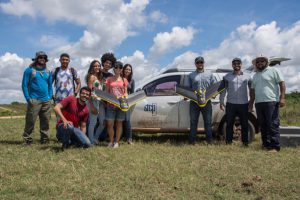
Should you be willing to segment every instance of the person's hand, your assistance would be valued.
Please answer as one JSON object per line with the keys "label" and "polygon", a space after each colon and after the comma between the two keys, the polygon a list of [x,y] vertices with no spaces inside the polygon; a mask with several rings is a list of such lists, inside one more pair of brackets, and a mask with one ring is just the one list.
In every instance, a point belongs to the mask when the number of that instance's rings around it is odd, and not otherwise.
{"label": "person's hand", "polygon": [[280,107],[284,107],[286,103],[285,104],[285,99],[284,98],[280,98],[279,105]]}
{"label": "person's hand", "polygon": [[183,100],[185,101],[187,101],[190,100],[186,97],[185,96]]}
{"label": "person's hand", "polygon": [[248,108],[248,112],[253,112],[253,104],[249,104]]}
{"label": "person's hand", "polygon": [[68,126],[73,126],[73,122],[67,120],[63,122],[65,130]]}
{"label": "person's hand", "polygon": [[225,111],[225,108],[224,104],[220,103],[220,109],[223,111]]}
{"label": "person's hand", "polygon": [[93,106],[92,105],[90,109],[92,114],[97,115],[98,114],[98,110]]}

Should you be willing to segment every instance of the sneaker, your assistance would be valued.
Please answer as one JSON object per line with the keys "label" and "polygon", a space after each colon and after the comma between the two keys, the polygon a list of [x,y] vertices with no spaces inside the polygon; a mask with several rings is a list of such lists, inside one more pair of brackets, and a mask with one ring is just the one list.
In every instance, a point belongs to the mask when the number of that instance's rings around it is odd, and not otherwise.
{"label": "sneaker", "polygon": [[250,146],[249,145],[247,142],[243,142],[243,146],[246,147]]}
{"label": "sneaker", "polygon": [[94,145],[99,145],[100,143],[98,142],[100,141],[95,139],[94,141]]}
{"label": "sneaker", "polygon": [[269,149],[268,152],[271,153],[277,153],[280,152],[276,149]]}
{"label": "sneaker", "polygon": [[127,142],[129,145],[133,145],[134,144],[132,140],[133,139],[128,139]]}
{"label": "sneaker", "polygon": [[69,144],[65,143],[63,143],[61,148],[62,150],[63,152],[64,150],[69,148]]}
{"label": "sneaker", "polygon": [[30,140],[25,140],[24,144],[27,146],[31,146],[32,145],[32,141]]}
{"label": "sneaker", "polygon": [[43,144],[48,144],[49,142],[49,140],[45,139],[46,140],[42,140],[41,139],[40,144],[45,145]]}
{"label": "sneaker", "polygon": [[118,148],[119,147],[119,143],[117,141],[115,144],[114,142],[113,148]]}
{"label": "sneaker", "polygon": [[114,144],[111,142],[109,142],[107,147],[110,148],[114,147]]}

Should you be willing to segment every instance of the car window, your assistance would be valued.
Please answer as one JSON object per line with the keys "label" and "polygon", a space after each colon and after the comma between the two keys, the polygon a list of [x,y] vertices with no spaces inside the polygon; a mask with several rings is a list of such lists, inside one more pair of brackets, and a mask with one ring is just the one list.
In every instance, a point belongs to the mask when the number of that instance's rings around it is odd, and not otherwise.
{"label": "car window", "polygon": [[180,79],[180,75],[175,75],[177,76],[171,76],[158,79],[150,83],[143,87],[148,97],[149,96],[172,96],[177,95],[175,92],[175,88],[178,83],[179,85]]}

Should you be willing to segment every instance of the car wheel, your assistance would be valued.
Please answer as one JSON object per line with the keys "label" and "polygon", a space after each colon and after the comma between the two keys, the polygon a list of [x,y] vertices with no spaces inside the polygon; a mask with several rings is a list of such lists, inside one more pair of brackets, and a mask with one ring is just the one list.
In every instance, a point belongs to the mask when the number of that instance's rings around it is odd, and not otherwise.
{"label": "car wheel", "polygon": [[[237,119],[233,127],[233,139],[237,141],[241,141],[241,125]],[[255,138],[255,128],[253,124],[249,119],[248,121],[248,135],[249,143],[251,143]],[[223,121],[220,126],[219,129],[220,138],[225,141],[226,141],[226,126],[227,124],[225,120],[221,120]]]}

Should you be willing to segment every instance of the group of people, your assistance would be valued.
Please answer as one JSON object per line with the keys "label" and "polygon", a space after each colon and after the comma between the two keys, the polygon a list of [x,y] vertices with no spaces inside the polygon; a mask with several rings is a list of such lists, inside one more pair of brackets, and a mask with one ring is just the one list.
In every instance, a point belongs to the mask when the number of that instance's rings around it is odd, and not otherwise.
{"label": "group of people", "polygon": [[[233,126],[235,122],[235,117],[238,116],[240,121],[241,127],[242,142],[244,146],[248,146],[249,141],[248,132],[248,112],[252,112],[254,101],[258,120],[261,131],[262,147],[272,152],[276,152],[280,151],[279,113],[279,107],[285,106],[285,83],[282,74],[275,67],[269,67],[269,62],[267,57],[261,55],[253,59],[252,63],[255,68],[255,73],[252,78],[249,73],[242,72],[242,62],[240,58],[234,58],[232,61],[232,65],[233,71],[226,74],[223,78],[223,82],[225,89],[220,95],[220,109],[226,112],[226,144],[231,144],[233,139]],[[190,104],[190,129],[189,142],[194,145],[196,136],[198,120],[200,112],[202,113],[207,143],[212,143],[212,123],[212,106],[210,101],[203,107],[199,107],[195,102],[191,101]],[[196,70],[189,75],[189,87],[196,91],[200,89],[204,90],[216,82],[215,78],[211,72],[204,70],[204,57],[196,57],[195,62]],[[226,106],[225,103],[225,97],[227,93]]]}
{"label": "group of people", "polygon": [[[52,100],[54,101],[54,109],[57,119],[57,123],[56,127],[57,131],[56,137],[62,144],[63,149],[67,148],[72,145],[87,147],[98,144],[101,136],[108,134],[109,140],[108,147],[118,148],[122,133],[126,138],[128,144],[133,144],[132,139],[132,133],[130,119],[131,110],[124,112],[113,105],[102,101],[95,94],[96,89],[105,91],[114,95],[118,98],[133,93],[135,85],[133,74],[132,66],[118,61],[112,53],[106,53],[102,55],[101,60],[93,60],[90,64],[85,80],[87,86],[81,87],[81,82],[76,69],[69,66],[70,60],[70,56],[66,53],[61,54],[59,59],[61,66],[50,71],[47,66],[48,57],[45,52],[40,51],[36,53],[35,57],[31,65],[25,69],[22,82],[22,89],[27,103],[27,107],[24,132],[23,137],[26,145],[32,144],[32,139],[31,135],[38,115],[40,119],[40,132],[41,134],[40,143],[44,144],[49,142],[49,125]],[[108,72],[113,67],[114,74]],[[54,86],[55,92],[52,91]]]}
{"label": "group of people", "polygon": [[[107,132],[109,140],[108,147],[117,148],[123,132],[128,143],[132,144],[132,133],[130,119],[131,110],[124,112],[113,105],[99,100],[94,93],[95,89],[106,91],[118,97],[126,96],[134,92],[135,85],[132,66],[116,60],[112,53],[106,53],[102,55],[101,60],[92,60],[85,79],[87,86],[81,88],[81,82],[76,70],[69,66],[70,56],[65,53],[61,54],[60,59],[61,66],[56,68],[51,73],[46,65],[48,58],[44,52],[37,52],[32,64],[24,72],[22,83],[22,87],[25,98],[28,103],[26,115],[26,122],[23,137],[26,144],[32,144],[31,136],[37,116],[40,118],[41,145],[49,141],[48,133],[52,98],[55,103],[54,110],[57,116],[57,139],[63,144],[63,148],[67,148],[73,144],[88,147],[99,143],[99,138]],[[280,151],[279,114],[279,107],[285,106],[285,84],[282,74],[276,68],[268,67],[268,58],[264,56],[259,56],[252,61],[256,69],[253,77],[242,71],[242,62],[240,58],[233,58],[232,63],[233,71],[222,77],[225,89],[220,96],[220,109],[226,111],[226,143],[231,145],[233,138],[233,126],[237,115],[240,120],[242,129],[242,144],[247,147],[249,142],[248,133],[248,112],[252,112],[254,101],[258,120],[261,129],[262,147],[275,152]],[[207,143],[211,143],[213,139],[212,134],[212,105],[210,101],[203,107],[199,107],[195,102],[190,101],[190,128],[189,143],[195,144],[199,116],[202,112]],[[189,75],[188,87],[196,91],[205,89],[217,82],[212,73],[204,69],[204,58],[200,56],[195,59],[196,70]],[[108,72],[113,67],[114,74]],[[53,84],[55,88],[55,96],[52,89]],[[226,106],[224,100],[227,93]]]}

